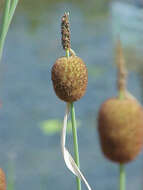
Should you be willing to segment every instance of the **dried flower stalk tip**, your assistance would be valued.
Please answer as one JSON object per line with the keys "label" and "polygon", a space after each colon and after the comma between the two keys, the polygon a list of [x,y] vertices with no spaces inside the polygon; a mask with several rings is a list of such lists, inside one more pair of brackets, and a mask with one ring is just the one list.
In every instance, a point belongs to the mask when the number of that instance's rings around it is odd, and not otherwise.
{"label": "dried flower stalk tip", "polygon": [[70,30],[69,21],[68,17],[69,13],[65,13],[63,17],[62,16],[61,25],[61,32],[62,38],[61,39],[62,45],[64,50],[70,49]]}
{"label": "dried flower stalk tip", "polygon": [[125,66],[125,62],[123,54],[123,50],[122,47],[121,42],[122,41],[118,40],[117,45],[116,52],[117,50],[116,54],[117,52],[117,59],[116,57],[117,61],[118,73],[118,78],[117,83],[119,92],[121,92],[121,91],[125,93],[126,91],[126,85],[127,71]]}

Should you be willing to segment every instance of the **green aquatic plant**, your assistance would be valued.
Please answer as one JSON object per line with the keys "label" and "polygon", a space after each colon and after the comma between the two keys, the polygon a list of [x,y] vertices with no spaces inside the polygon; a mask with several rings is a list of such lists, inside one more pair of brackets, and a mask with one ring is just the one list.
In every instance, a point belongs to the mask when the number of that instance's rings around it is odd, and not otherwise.
{"label": "green aquatic plant", "polygon": [[107,99],[102,105],[99,111],[98,120],[98,128],[100,139],[101,147],[104,154],[107,158],[119,164],[119,170],[120,174],[119,177],[120,181],[119,182],[120,190],[126,190],[125,181],[125,170],[124,165],[129,162],[135,159],[141,150],[143,146],[143,110],[141,106],[137,100],[127,91],[126,86],[126,79],[127,75],[121,45],[119,40],[117,47],[117,52],[118,58],[117,56],[118,66],[118,78],[117,82],[118,90],[118,96]]}
{"label": "green aquatic plant", "polygon": [[3,50],[4,44],[8,30],[14,14],[16,8],[19,0],[5,0],[4,3],[4,7],[2,19],[2,23],[0,33],[0,59],[1,61]]}
{"label": "green aquatic plant", "polygon": [[[75,52],[71,49],[70,38],[70,30],[69,26],[68,13],[64,13],[66,14],[62,17],[61,29],[62,39],[62,44],[64,51],[65,49],[66,56],[57,59],[55,63],[52,68],[52,77],[53,87],[56,94],[61,100],[65,101],[67,105],[66,107],[66,111],[63,124],[61,139],[61,146],[64,159],[66,165],[71,172],[75,175],[76,175],[77,186],[77,190],[81,190],[81,180],[83,180],[89,190],[91,190],[90,186],[81,172],[79,168],[80,166],[79,159],[78,142],[77,135],[77,131],[75,115],[74,102],[78,100],[85,94],[87,85],[88,78],[87,69],[85,64],[82,59],[76,56]],[[73,137],[74,151],[74,160],[72,157],[68,150],[67,150],[65,146],[66,138],[66,134],[67,124],[69,113],[71,113],[72,133]]]}
{"label": "green aquatic plant", "polygon": [[[43,134],[48,135],[53,135],[60,132],[62,128],[62,121],[58,119],[51,119],[43,121],[40,123],[40,128],[43,133]],[[67,124],[67,133],[70,134],[72,133],[72,123],[70,119]],[[81,123],[78,119],[76,127],[78,127],[76,128],[80,127]]]}

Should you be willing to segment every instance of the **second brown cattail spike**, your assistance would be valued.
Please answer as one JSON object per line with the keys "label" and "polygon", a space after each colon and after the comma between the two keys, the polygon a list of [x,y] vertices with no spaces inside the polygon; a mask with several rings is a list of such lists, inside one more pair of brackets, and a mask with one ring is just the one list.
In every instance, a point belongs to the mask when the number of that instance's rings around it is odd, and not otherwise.
{"label": "second brown cattail spike", "polygon": [[127,94],[126,85],[126,78],[127,74],[121,46],[120,42],[119,40],[117,44],[117,48],[118,78],[117,82],[118,86],[118,97],[112,97],[108,99],[104,102],[100,108],[98,116],[98,128],[100,139],[101,147],[103,152],[105,156],[111,160],[122,164],[126,163],[135,159],[140,152],[143,147],[143,110],[140,104],[133,98]]}

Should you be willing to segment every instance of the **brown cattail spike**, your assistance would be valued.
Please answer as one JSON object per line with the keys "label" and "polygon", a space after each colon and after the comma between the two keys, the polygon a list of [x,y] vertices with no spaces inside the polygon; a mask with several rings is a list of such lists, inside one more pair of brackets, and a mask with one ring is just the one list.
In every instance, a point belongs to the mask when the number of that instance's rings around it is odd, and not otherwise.
{"label": "brown cattail spike", "polygon": [[126,87],[126,81],[127,73],[125,68],[125,64],[123,56],[122,49],[120,41],[119,40],[117,46],[118,80],[118,85],[119,97],[113,97],[105,101],[100,108],[98,116],[98,130],[100,138],[101,147],[103,152],[106,157],[113,161],[120,163],[126,163],[130,161],[134,160],[141,150],[143,146],[143,109],[136,99],[127,92]]}
{"label": "brown cattail spike", "polygon": [[69,50],[70,48],[70,30],[69,21],[68,17],[69,13],[65,13],[63,17],[62,16],[61,25],[61,32],[62,38],[61,39],[62,45],[64,50]]}
{"label": "brown cattail spike", "polygon": [[6,180],[4,171],[0,168],[0,190],[6,190]]}
{"label": "brown cattail spike", "polygon": [[66,102],[73,102],[79,100],[85,93],[87,85],[88,77],[87,69],[85,64],[82,59],[76,56],[70,56],[69,58],[65,57],[58,58],[52,68],[52,80],[54,89],[56,94],[60,99],[65,101]]}
{"label": "brown cattail spike", "polygon": [[117,98],[110,98],[103,103],[100,109],[98,117],[98,128],[100,139],[101,147],[103,152],[106,157],[113,161],[120,163],[126,163],[135,159],[136,157],[142,149],[143,145],[143,110],[139,103],[138,104],[136,100],[128,98],[121,99]]}
{"label": "brown cattail spike", "polygon": [[126,85],[127,71],[125,67],[125,61],[123,56],[123,52],[120,40],[118,40],[117,45],[117,59],[118,75],[117,84],[118,88],[119,96],[125,96],[126,90]]}

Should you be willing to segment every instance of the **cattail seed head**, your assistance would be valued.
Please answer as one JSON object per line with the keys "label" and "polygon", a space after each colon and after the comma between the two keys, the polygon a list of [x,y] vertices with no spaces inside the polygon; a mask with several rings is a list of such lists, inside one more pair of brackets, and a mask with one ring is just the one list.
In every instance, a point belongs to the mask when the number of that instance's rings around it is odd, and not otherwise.
{"label": "cattail seed head", "polygon": [[4,171],[0,168],[0,190],[6,190],[6,180]]}
{"label": "cattail seed head", "polygon": [[82,60],[82,59],[76,56],[70,56],[69,58],[65,57],[62,57],[56,60],[56,61],[52,68],[52,80],[54,89],[56,94],[60,99],[65,101],[66,102],[72,102],[76,101],[82,97],[85,93],[87,85],[88,77],[87,70],[86,66]]}
{"label": "cattail seed head", "polygon": [[98,123],[98,128],[100,139],[101,147],[104,154],[107,158],[113,161],[120,163],[126,163],[133,160],[138,155],[141,150],[143,146],[143,110],[142,108],[136,100],[132,99],[126,98],[122,100],[117,98],[113,98],[106,100],[102,105],[99,112]]}

